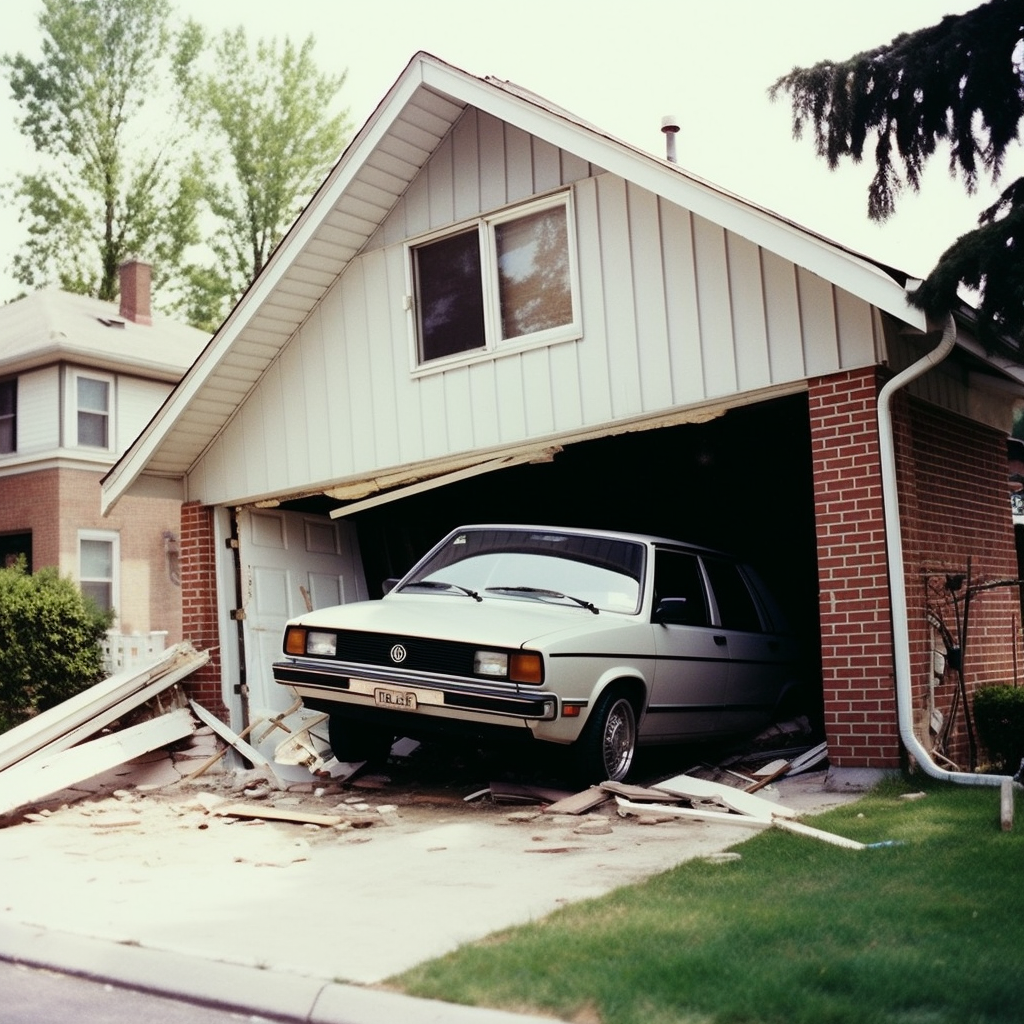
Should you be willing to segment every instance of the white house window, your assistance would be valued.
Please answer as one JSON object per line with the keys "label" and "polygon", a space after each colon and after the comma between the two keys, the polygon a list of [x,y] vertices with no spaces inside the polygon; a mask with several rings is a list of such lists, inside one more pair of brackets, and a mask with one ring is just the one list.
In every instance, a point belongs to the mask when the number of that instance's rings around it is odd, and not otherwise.
{"label": "white house window", "polygon": [[79,535],[79,582],[82,593],[93,600],[100,609],[105,611],[115,609],[119,600],[119,536],[115,533],[100,531],[81,531]]}
{"label": "white house window", "polygon": [[550,343],[579,335],[578,302],[570,198],[568,193],[489,216],[410,246],[417,331],[417,363],[492,351],[511,345]]}
{"label": "white house window", "polygon": [[107,449],[110,447],[110,406],[111,384],[109,380],[80,375],[76,377],[77,445]]}
{"label": "white house window", "polygon": [[0,454],[11,454],[17,450],[17,378],[0,381]]}

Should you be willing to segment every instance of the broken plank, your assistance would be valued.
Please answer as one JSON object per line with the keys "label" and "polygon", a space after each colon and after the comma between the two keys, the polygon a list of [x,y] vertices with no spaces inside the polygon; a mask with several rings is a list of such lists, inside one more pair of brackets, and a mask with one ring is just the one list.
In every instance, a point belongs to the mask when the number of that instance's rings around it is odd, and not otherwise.
{"label": "broken plank", "polygon": [[601,783],[599,787],[615,795],[622,796],[630,800],[666,803],[678,803],[684,798],[679,795],[653,789],[609,780]]}
{"label": "broken plank", "polygon": [[620,811],[636,815],[655,815],[676,817],[699,821],[753,827],[768,827],[774,822],[768,818],[758,818],[743,814],[736,814],[725,811],[705,810],[668,804],[646,804],[635,803],[617,795],[616,801]]}
{"label": "broken plank", "polygon": [[5,770],[39,753],[50,754],[72,747],[116,721],[128,712],[196,670],[209,660],[208,652],[197,653],[189,644],[179,644],[167,650],[159,660],[148,666],[123,671],[100,682],[0,735],[0,772]]}
{"label": "broken plank", "polygon": [[654,788],[693,799],[711,799],[723,804],[732,810],[755,817],[796,817],[797,811],[769,800],[750,794],[735,787],[686,775],[682,775],[656,784]]}
{"label": "broken plank", "polygon": [[312,824],[324,826],[332,826],[342,824],[346,819],[343,815],[306,812],[297,809],[277,808],[269,805],[241,804],[232,804],[227,806],[218,806],[214,811],[215,815],[287,822],[298,824]]}
{"label": "broken plank", "polygon": [[[765,787],[775,780],[788,773],[791,766],[790,762],[784,761],[772,762],[773,765],[778,764],[778,767],[771,772],[764,775],[751,785],[747,787],[745,791],[749,793],[755,793],[760,789]],[[756,776],[761,773],[755,773]]]}
{"label": "broken plank", "polygon": [[1000,819],[1002,831],[1011,831],[1013,826],[1014,802],[1013,779],[1008,776],[1001,781],[1000,798]]}
{"label": "broken plank", "polygon": [[807,770],[816,766],[827,757],[827,742],[822,742],[792,760],[790,768],[786,775],[794,775]]}
{"label": "broken plank", "polygon": [[489,787],[492,797],[495,801],[504,802],[553,803],[574,795],[570,791],[554,789],[546,787],[523,784],[500,782],[492,782]]}
{"label": "broken plank", "polygon": [[270,761],[262,754],[206,709],[193,700],[190,705],[197,716],[240,754],[254,765],[268,772],[274,785],[281,790],[285,787],[276,774]]}
{"label": "broken plank", "polygon": [[866,848],[865,844],[791,820],[777,819],[773,823],[778,827],[794,833],[818,839],[836,846],[857,850],[862,850]]}
{"label": "broken plank", "polygon": [[612,799],[612,794],[596,786],[591,786],[586,790],[563,798],[549,805],[544,808],[545,813],[560,813],[574,815],[582,814]]}
{"label": "broken plank", "polygon": [[139,756],[191,735],[195,727],[193,718],[187,709],[181,708],[127,729],[90,741],[68,750],[58,752],[47,758],[36,757],[8,769],[0,775],[0,814],[9,812],[116,767]]}

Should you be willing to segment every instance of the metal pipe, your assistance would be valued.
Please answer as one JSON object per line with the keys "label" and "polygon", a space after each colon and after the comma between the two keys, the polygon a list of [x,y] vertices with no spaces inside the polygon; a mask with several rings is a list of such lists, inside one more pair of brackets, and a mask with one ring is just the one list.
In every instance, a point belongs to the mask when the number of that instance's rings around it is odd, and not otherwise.
{"label": "metal pipe", "polygon": [[955,321],[950,313],[937,347],[888,381],[879,394],[877,409],[883,502],[892,614],[896,695],[900,736],[905,746],[927,774],[939,780],[965,784],[1000,786],[1010,776],[945,770],[939,767],[914,732],[913,726],[908,614],[901,531],[891,404],[896,392],[941,362],[954,348],[957,332]]}

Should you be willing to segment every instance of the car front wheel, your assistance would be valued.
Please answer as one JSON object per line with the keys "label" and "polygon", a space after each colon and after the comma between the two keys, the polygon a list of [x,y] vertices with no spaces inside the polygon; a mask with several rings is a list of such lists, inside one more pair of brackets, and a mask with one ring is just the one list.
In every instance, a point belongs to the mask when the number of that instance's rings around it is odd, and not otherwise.
{"label": "car front wheel", "polygon": [[577,766],[583,782],[623,781],[631,768],[636,747],[636,718],[633,706],[623,694],[614,690],[605,692],[599,699],[593,710],[577,746],[576,755]]}

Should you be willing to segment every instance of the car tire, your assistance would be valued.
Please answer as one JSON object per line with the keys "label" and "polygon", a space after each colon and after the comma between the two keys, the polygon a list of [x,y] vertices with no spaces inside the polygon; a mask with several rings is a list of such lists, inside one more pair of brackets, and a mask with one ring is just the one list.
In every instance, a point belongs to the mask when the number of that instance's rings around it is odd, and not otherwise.
{"label": "car tire", "polygon": [[335,713],[330,715],[328,723],[328,736],[331,750],[337,760],[344,762],[367,762],[382,763],[386,761],[395,738],[381,729],[359,723],[341,714]]}
{"label": "car tire", "polygon": [[633,763],[636,747],[637,732],[635,708],[622,691],[613,689],[604,692],[598,700],[575,747],[575,762],[581,783],[589,784],[611,781],[621,782],[625,780]]}

